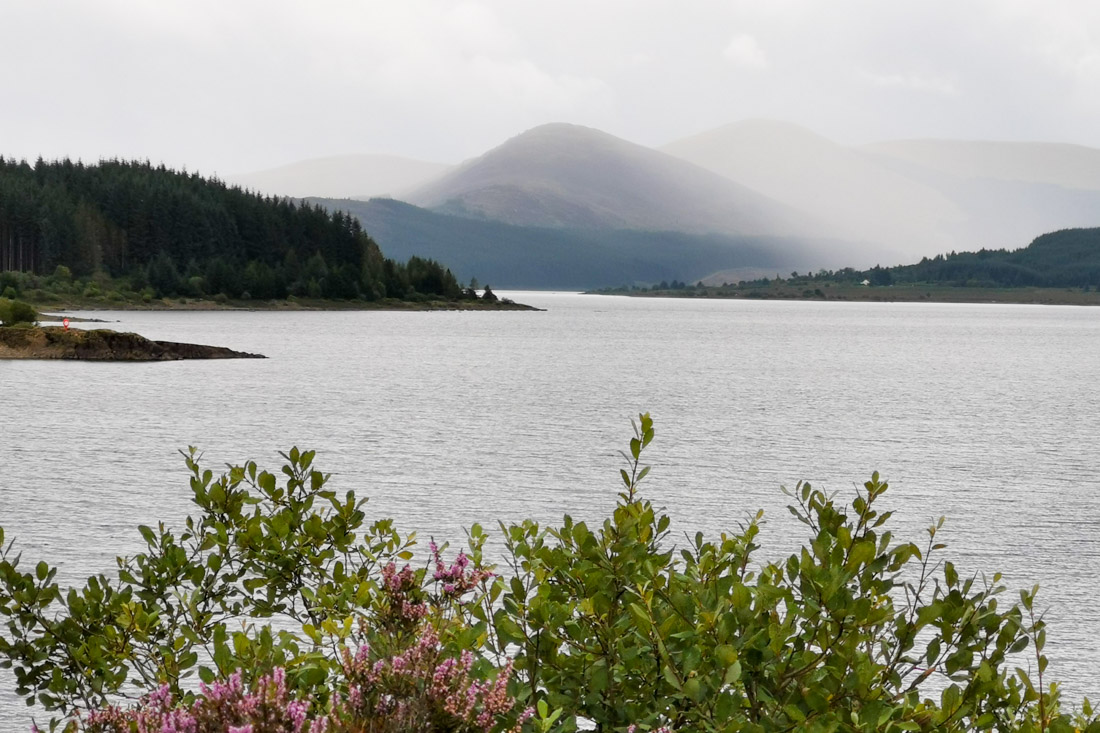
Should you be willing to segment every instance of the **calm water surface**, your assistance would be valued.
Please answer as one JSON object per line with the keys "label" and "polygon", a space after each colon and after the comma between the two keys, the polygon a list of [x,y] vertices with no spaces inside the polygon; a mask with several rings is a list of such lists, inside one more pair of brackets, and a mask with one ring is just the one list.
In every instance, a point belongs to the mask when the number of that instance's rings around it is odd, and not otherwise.
{"label": "calm water surface", "polygon": [[[177,450],[197,445],[211,469],[252,458],[275,470],[279,452],[295,445],[318,450],[317,465],[334,476],[334,487],[369,494],[374,516],[394,516],[405,530],[461,542],[465,526],[521,519],[600,518],[613,504],[631,415],[651,411],[658,435],[647,456],[653,469],[647,490],[685,532],[730,530],[757,508],[765,508],[764,553],[773,555],[804,539],[779,489],[805,479],[848,496],[877,469],[890,481],[889,505],[898,511],[895,533],[915,540],[936,516],[947,516],[946,539],[959,567],[970,572],[1003,572],[1011,589],[1042,583],[1052,669],[1070,700],[1100,696],[1100,628],[1093,589],[1100,558],[1100,388],[1097,384],[1100,309],[998,305],[871,304],[665,300],[526,293],[511,296],[547,309],[541,313],[251,312],[92,313],[150,338],[215,344],[269,355],[267,360],[126,364],[0,361],[0,523],[28,559],[59,563],[64,581],[112,569],[114,556],[140,550],[137,523],[179,525],[190,509],[186,472]],[[0,676],[0,730],[22,729],[29,716]]]}

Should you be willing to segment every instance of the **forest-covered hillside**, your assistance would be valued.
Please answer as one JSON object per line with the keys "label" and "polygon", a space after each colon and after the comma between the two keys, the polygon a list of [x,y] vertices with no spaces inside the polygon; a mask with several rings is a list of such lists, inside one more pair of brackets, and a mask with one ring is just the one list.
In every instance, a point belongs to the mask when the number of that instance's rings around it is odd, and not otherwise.
{"label": "forest-covered hillside", "polygon": [[358,218],[391,256],[402,258],[414,253],[446,262],[461,281],[474,277],[502,287],[517,289],[583,289],[675,279],[693,282],[710,273],[732,267],[781,271],[808,266],[838,266],[852,261],[840,256],[846,243],[805,238],[705,235],[680,232],[604,229],[573,229],[521,226],[438,213],[391,199],[373,199],[369,201],[310,199],[332,210],[345,210]]}
{"label": "forest-covered hillside", "polygon": [[863,273],[875,284],[904,283],[937,283],[969,286],[1008,287],[1100,287],[1100,227],[1062,230],[1041,235],[1025,248],[1010,251],[1005,249],[955,253],[924,259],[916,264],[885,269],[880,268]]}
{"label": "forest-covered hillside", "polygon": [[152,289],[158,297],[178,295],[270,299],[294,296],[371,300],[426,295],[461,297],[462,290],[451,273],[434,261],[415,257],[403,264],[385,258],[355,217],[288,199],[265,197],[194,174],[138,162],[108,160],[92,165],[67,160],[31,164],[0,158],[0,275],[13,283],[19,280],[10,274],[52,275],[59,266],[76,278],[96,275],[122,281],[132,290]]}
{"label": "forest-covered hillside", "polygon": [[846,300],[880,300],[962,302],[1005,302],[1051,304],[1100,304],[1100,228],[1062,230],[1038,236],[1028,247],[1017,250],[985,250],[949,254],[923,259],[917,264],[863,270],[847,267],[836,271],[824,269],[813,272],[791,272],[789,276],[766,276],[751,280],[737,278],[734,271],[717,272],[701,281],[666,281],[646,287],[632,286],[605,289],[600,292],[638,295],[704,298],[760,298]]}

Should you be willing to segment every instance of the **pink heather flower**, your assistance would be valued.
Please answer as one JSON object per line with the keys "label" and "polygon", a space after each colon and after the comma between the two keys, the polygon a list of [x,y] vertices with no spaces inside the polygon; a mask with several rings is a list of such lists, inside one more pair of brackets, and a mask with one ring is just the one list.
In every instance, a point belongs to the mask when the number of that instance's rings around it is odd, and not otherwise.
{"label": "pink heather flower", "polygon": [[[215,682],[211,687],[204,683],[200,683],[200,689],[203,695],[207,698],[215,701],[228,700],[232,698],[241,696],[243,692],[243,687],[240,670],[238,670],[231,675],[225,683],[219,682]],[[159,692],[169,695],[166,684]],[[158,693],[154,693],[153,701],[155,700]]]}
{"label": "pink heather flower", "polygon": [[309,703],[305,701],[299,700],[288,703],[286,710],[287,715],[293,723],[295,730],[300,730],[305,722],[307,712],[309,707]]}

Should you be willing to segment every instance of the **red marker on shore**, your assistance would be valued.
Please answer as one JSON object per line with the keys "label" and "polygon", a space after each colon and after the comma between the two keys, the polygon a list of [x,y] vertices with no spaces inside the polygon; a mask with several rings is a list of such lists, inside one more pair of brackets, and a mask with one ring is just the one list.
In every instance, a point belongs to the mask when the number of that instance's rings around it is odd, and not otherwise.
{"label": "red marker on shore", "polygon": [[62,322],[64,327],[64,330],[67,331],[69,330],[69,319],[66,317],[65,319],[64,317]]}

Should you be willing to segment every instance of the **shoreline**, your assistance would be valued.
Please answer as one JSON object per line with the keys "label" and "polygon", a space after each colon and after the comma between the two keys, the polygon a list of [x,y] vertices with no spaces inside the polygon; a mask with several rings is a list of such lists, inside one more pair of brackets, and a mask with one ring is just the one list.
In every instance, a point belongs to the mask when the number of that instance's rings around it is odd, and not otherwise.
{"label": "shoreline", "polygon": [[388,299],[370,302],[307,300],[283,301],[231,301],[220,303],[211,300],[187,299],[183,300],[163,299],[147,302],[85,300],[29,301],[43,316],[55,316],[60,319],[65,311],[287,311],[295,312],[306,311],[538,311],[545,310],[516,302],[488,302],[480,300],[447,301],[439,300],[417,302]]}
{"label": "shoreline", "polygon": [[237,351],[226,347],[198,344],[152,340],[131,332],[119,332],[107,329],[69,329],[56,326],[34,326],[29,328],[15,327],[0,327],[0,360],[61,360],[137,362],[191,360],[196,359],[264,359],[263,355]]}
{"label": "shoreline", "polygon": [[761,301],[765,300],[811,302],[899,303],[1049,305],[1100,306],[1100,291],[1083,291],[1079,289],[1051,288],[957,288],[945,286],[858,286],[846,287],[826,286],[823,290],[819,285],[816,293],[802,287],[783,285],[778,287],[737,290],[708,287],[699,289],[644,291],[604,290],[587,292],[596,295],[610,295],[626,297]]}

